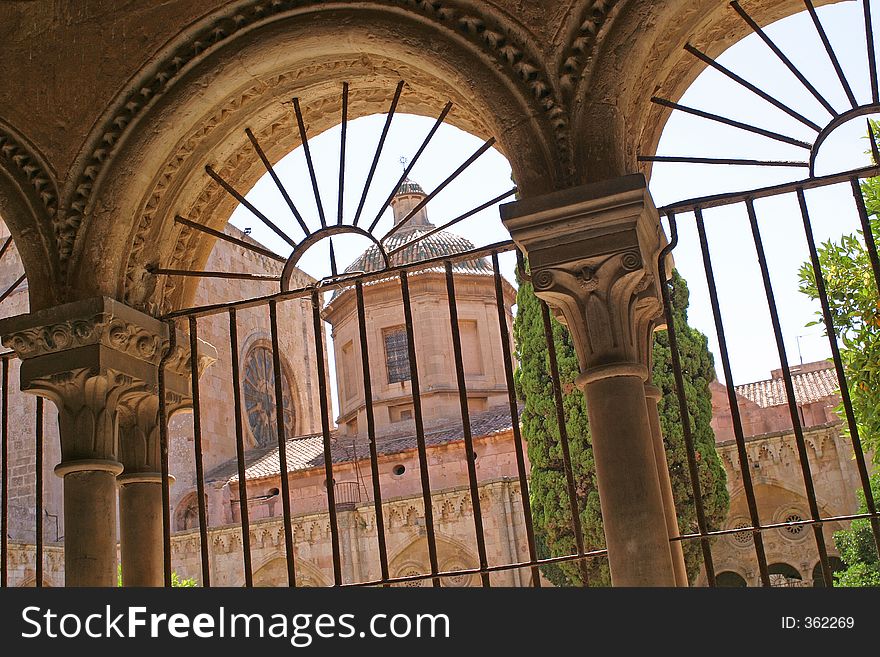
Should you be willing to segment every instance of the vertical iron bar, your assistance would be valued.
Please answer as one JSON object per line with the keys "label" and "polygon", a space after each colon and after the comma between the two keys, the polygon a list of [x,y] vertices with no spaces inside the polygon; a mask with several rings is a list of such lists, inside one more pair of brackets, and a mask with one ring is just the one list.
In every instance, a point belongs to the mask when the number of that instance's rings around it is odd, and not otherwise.
{"label": "vertical iron bar", "polygon": [[210,587],[210,571],[207,514],[205,498],[205,487],[201,427],[201,412],[199,380],[198,350],[198,337],[197,316],[189,316],[190,361],[193,414],[193,427],[196,479],[198,503],[202,587]]}
{"label": "vertical iron bar", "polygon": [[674,213],[668,213],[671,236],[671,240],[661,253],[658,260],[658,268],[672,364],[681,425],[685,446],[698,526],[701,536],[700,543],[709,587],[716,587],[715,573],[710,541],[706,535],[708,530],[699,477],[699,470],[696,460],[689,409],[688,409],[681,363],[670,293],[667,281],[666,262],[667,257],[678,244],[677,222]]}
{"label": "vertical iron bar", "polygon": [[[543,300],[539,300],[541,308],[545,337],[547,345],[550,374],[554,397],[557,423],[559,431],[569,502],[570,509],[572,516],[572,527],[574,532],[578,555],[583,556],[585,552],[582,529],[577,500],[576,490],[570,456],[569,441],[566,425],[557,357],[552,329],[549,307]],[[589,577],[586,562],[581,558],[578,562],[583,580],[584,586],[589,586]]]}
{"label": "vertical iron bar", "polygon": [[339,174],[338,193],[337,224],[340,226],[343,222],[344,190],[345,168],[346,148],[348,113],[349,82],[343,82],[342,105],[342,117],[340,141],[340,157]]}
{"label": "vertical iron bar", "polygon": [[416,355],[413,319],[407,272],[402,269],[400,276],[404,315],[404,323],[406,327],[411,389],[413,402],[413,410],[419,458],[421,485],[426,524],[426,533],[431,574],[435,576],[432,580],[434,587],[440,587],[440,578],[436,576],[439,571],[431,493],[420,392],[419,375]]}
{"label": "vertical iron bar", "polygon": [[864,199],[862,195],[860,186],[857,178],[851,178],[851,185],[854,198],[859,215],[863,232],[863,236],[868,254],[878,292],[880,296],[880,259],[878,256],[877,248]]}
{"label": "vertical iron bar", "polygon": [[288,586],[296,587],[296,574],[295,570],[289,480],[287,457],[287,438],[284,420],[283,375],[281,363],[277,311],[277,300],[273,299],[269,303],[270,324],[273,362],[273,379],[275,402],[276,426],[279,458],[285,549],[288,579]]}
{"label": "vertical iron bar", "polygon": [[875,167],[880,161],[880,149],[878,149],[877,140],[871,122],[871,118],[866,119],[867,129],[867,135],[871,148],[872,160]]}
{"label": "vertical iron bar", "polygon": [[725,379],[725,383],[737,447],[740,469],[743,480],[743,486],[752,525],[753,542],[763,586],[770,587],[770,582],[765,550],[761,530],[761,524],[755,496],[741,418],[732,375],[729,356],[712,263],[701,208],[694,211],[707,283]]}
{"label": "vertical iron bar", "polygon": [[395,91],[377,147],[373,160],[371,164],[358,207],[353,220],[353,225],[357,226],[378,164],[390,126],[405,83],[401,80],[398,84]]}
{"label": "vertical iron bar", "polygon": [[815,10],[812,0],[804,0],[806,6],[810,14],[818,35],[820,38],[841,84],[853,108],[857,108],[858,104],[855,98],[852,90],[841,67],[840,63]]}
{"label": "vertical iron bar", "polygon": [[237,316],[235,307],[230,307],[228,311],[229,317],[229,328],[232,371],[233,399],[236,437],[236,452],[238,476],[238,487],[243,553],[245,586],[249,588],[253,586],[253,580],[249,523],[249,515],[246,479],[246,467],[244,446],[241,390],[238,335],[237,326]]}
{"label": "vertical iron bar", "polygon": [[804,190],[799,188],[797,194],[810,253],[811,261],[824,322],[834,364],[842,401],[844,407],[854,454],[867,509],[873,515],[870,519],[875,545],[880,555],[880,520],[878,520],[875,502],[855,416],[838,344],[838,336],[833,322],[823,274],[809,216]]}
{"label": "vertical iron bar", "polygon": [[482,586],[490,587],[490,577],[485,570],[488,565],[482,514],[476,469],[475,456],[468,404],[468,400],[458,316],[452,262],[447,260],[445,266],[447,293],[456,374],[468,475],[478,556],[480,563]]}
{"label": "vertical iron bar", "polygon": [[35,587],[39,588],[43,586],[43,519],[44,515],[43,502],[43,440],[44,436],[43,425],[44,405],[42,396],[37,396],[36,402],[35,425],[35,506],[36,513],[35,532]]}
{"label": "vertical iron bar", "polygon": [[376,527],[380,566],[381,578],[384,582],[390,578],[388,562],[381,489],[378,466],[378,457],[375,430],[375,424],[372,393],[365,307],[362,281],[356,281],[356,297],[362,367],[364,398],[367,429],[370,451],[370,462],[376,522]]}
{"label": "vertical iron bar", "polygon": [[166,387],[166,363],[173,355],[176,349],[176,321],[172,319],[167,321],[169,340],[167,349],[158,366],[158,415],[160,452],[162,510],[164,587],[171,587],[172,583],[171,529],[170,512],[169,444]]}
{"label": "vertical iron bar", "polygon": [[2,411],[2,424],[0,424],[0,452],[2,452],[2,470],[0,474],[2,478],[2,489],[0,503],[0,587],[7,587],[8,583],[8,462],[8,395],[9,373],[9,358],[5,356],[2,360],[2,394],[0,405]]}
{"label": "vertical iron bar", "polygon": [[327,381],[324,360],[324,349],[322,323],[320,312],[320,296],[318,290],[314,289],[311,297],[319,395],[321,410],[321,417],[325,471],[325,483],[327,494],[331,535],[334,578],[334,586],[342,585],[341,555],[335,494],[335,483],[333,479],[332,454],[332,446],[330,432],[329,403],[327,391]]}
{"label": "vertical iron bar", "polygon": [[326,219],[317,181],[307,137],[306,130],[298,98],[294,97],[293,102],[296,119],[306,160],[312,186],[318,210],[321,227],[326,228],[327,226]]}
{"label": "vertical iron bar", "polygon": [[541,587],[539,568],[536,564],[538,560],[529,495],[529,489],[519,423],[519,414],[515,391],[514,372],[511,351],[510,333],[508,328],[506,308],[504,302],[503,287],[497,250],[492,252],[492,260],[501,343],[510,412],[520,491],[520,495],[529,555],[531,565],[532,586]]}
{"label": "vertical iron bar", "polygon": [[338,270],[337,263],[333,241],[332,237],[329,237],[329,251],[331,270],[331,274],[334,279],[338,276]]}
{"label": "vertical iron bar", "polygon": [[875,51],[872,20],[870,5],[870,0],[863,0],[863,10],[865,22],[866,41],[870,80],[872,93],[872,99],[874,104],[880,103],[880,93],[878,93],[877,65]]}
{"label": "vertical iron bar", "polygon": [[780,361],[787,401],[800,462],[805,489],[812,518],[817,523],[812,525],[823,570],[826,586],[830,588],[833,584],[818,504],[801,423],[792,379],[789,367],[779,318],[765,253],[754,207],[754,200],[746,199],[746,207],[756,249],[777,348]]}

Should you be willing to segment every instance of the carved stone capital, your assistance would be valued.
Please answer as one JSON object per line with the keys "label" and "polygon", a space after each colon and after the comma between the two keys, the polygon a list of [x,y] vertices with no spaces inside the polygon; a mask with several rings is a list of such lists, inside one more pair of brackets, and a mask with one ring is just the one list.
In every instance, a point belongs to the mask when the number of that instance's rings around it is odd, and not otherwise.
{"label": "carved stone capital", "polygon": [[641,173],[519,201],[501,206],[502,221],[529,259],[533,286],[536,294],[550,305],[558,319],[567,325],[572,335],[583,375],[589,378],[613,376],[622,365],[630,375],[633,364],[638,364],[640,375],[646,378],[650,367],[652,332],[662,319],[662,305],[658,271],[658,256],[667,243],[657,212]]}
{"label": "carved stone capital", "polygon": [[[159,365],[165,366],[165,385],[169,409],[185,408],[190,398],[190,365],[189,342],[183,334],[176,335],[175,346],[171,348],[168,325],[110,298],[98,297],[1,320],[0,333],[4,345],[14,350],[22,360],[20,379],[22,389],[51,399],[58,406],[63,466],[70,472],[70,461],[116,461],[118,457],[116,427],[121,412],[126,415],[126,431],[146,426],[146,419],[158,406]],[[199,354],[199,373],[216,359],[216,349],[203,342],[204,352]],[[148,462],[142,451],[136,461]]]}
{"label": "carved stone capital", "polygon": [[[118,442],[119,458],[124,468],[120,483],[135,483],[158,478],[161,468],[159,400],[158,391],[146,385],[140,385],[130,389],[120,396],[118,404]],[[166,417],[170,418],[175,413],[192,407],[192,401],[190,397],[171,392],[166,392]]]}
{"label": "carved stone capital", "polygon": [[[169,327],[166,323],[107,297],[96,297],[6,319],[0,320],[0,334],[3,344],[15,351],[22,360],[22,389],[28,389],[30,381],[50,375],[79,368],[87,368],[97,374],[111,370],[123,372],[152,386],[158,385],[158,366],[163,360],[166,368],[168,389],[185,395],[189,395],[190,356],[187,337],[178,331],[175,347],[170,351]],[[216,350],[206,343],[201,343],[203,349],[199,355],[199,374],[216,359]]]}
{"label": "carved stone capital", "polygon": [[[110,470],[116,474],[123,469],[117,462],[116,433],[118,402],[121,395],[139,384],[133,377],[117,371],[107,370],[97,374],[89,368],[77,368],[29,380],[28,389],[53,401],[58,410],[62,463],[55,471],[61,476],[79,470]],[[96,461],[103,461],[105,466],[97,467]]]}

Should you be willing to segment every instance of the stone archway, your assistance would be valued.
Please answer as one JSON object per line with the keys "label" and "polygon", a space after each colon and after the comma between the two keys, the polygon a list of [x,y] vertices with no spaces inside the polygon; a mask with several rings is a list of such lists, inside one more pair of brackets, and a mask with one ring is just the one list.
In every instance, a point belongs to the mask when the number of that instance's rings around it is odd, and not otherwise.
{"label": "stone archway", "polygon": [[[417,537],[401,548],[389,560],[389,568],[392,578],[422,575],[430,572],[427,540],[422,537]],[[451,538],[438,536],[436,540],[438,565],[441,572],[475,569],[478,565],[478,560],[469,547]],[[441,578],[441,586],[448,587],[479,586],[479,577],[469,573],[458,576],[449,576]],[[424,587],[431,586],[431,579],[420,579],[402,583],[398,586]]]}
{"label": "stone archway", "polygon": [[[266,560],[253,574],[253,587],[286,587],[288,583],[287,561],[283,555],[276,555]],[[318,569],[307,563],[297,560],[296,565],[296,587],[323,587],[328,585],[325,579]]]}
{"label": "stone archway", "polygon": [[51,238],[53,221],[58,211],[58,191],[54,173],[42,155],[28,139],[0,120],[0,216],[11,234],[29,282],[30,309],[35,310],[57,304],[65,292],[57,284],[59,277],[59,261],[55,241]]}
{"label": "stone archway", "polygon": [[[235,204],[204,171],[207,163],[239,190],[248,190],[265,171],[243,131],[246,126],[254,132],[273,163],[299,145],[290,109],[290,98],[298,96],[312,136],[339,122],[341,82],[350,82],[349,119],[387,110],[394,87],[401,78],[407,83],[397,111],[436,116],[449,99],[456,103],[448,122],[477,135],[497,137],[500,150],[508,155],[521,188],[541,191],[552,188],[560,178],[561,164],[545,114],[549,91],[533,92],[531,86],[541,75],[539,66],[531,66],[525,82],[496,62],[503,55],[459,27],[455,30],[418,10],[376,6],[367,10],[360,4],[345,8],[310,6],[284,11],[220,37],[170,73],[161,90],[125,122],[112,157],[97,169],[76,231],[65,239],[74,241],[72,270],[78,289],[98,290],[151,313],[181,306],[193,293],[192,285],[176,287],[149,274],[150,266],[197,268],[209,255],[212,241],[196,231],[173,224],[175,213],[215,228],[224,226]],[[515,52],[516,62],[525,61],[530,46],[514,44],[515,29],[505,32],[503,52]],[[336,38],[340,21],[346,24],[346,41]],[[205,30],[213,22],[223,24],[225,18],[218,15],[204,21]],[[192,47],[192,36],[181,37],[180,48]],[[411,47],[415,42],[432,44],[430,49]],[[480,34],[487,34],[488,19],[481,23]],[[98,243],[103,244],[103,256],[97,258]]]}

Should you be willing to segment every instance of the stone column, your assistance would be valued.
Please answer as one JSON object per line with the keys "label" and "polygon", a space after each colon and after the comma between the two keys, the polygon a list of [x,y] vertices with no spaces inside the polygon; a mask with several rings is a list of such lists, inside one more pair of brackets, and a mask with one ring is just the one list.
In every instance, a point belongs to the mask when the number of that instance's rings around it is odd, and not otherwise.
{"label": "stone column", "polygon": [[167,325],[110,298],[98,297],[68,304],[0,321],[0,333],[4,345],[14,350],[21,359],[21,388],[52,400],[58,408],[62,460],[55,470],[64,480],[65,547],[65,583],[69,586],[115,586],[117,579],[116,556],[116,476],[123,471],[118,448],[117,428],[120,420],[121,398],[135,394],[156,395],[158,364],[168,350]]}
{"label": "stone column", "polygon": [[641,173],[510,203],[501,207],[502,221],[529,259],[534,292],[551,306],[555,316],[569,327],[582,370],[577,382],[586,396],[612,582],[616,586],[672,586],[676,583],[665,512],[644,385],[648,379],[653,330],[663,314],[656,261],[667,242]]}
{"label": "stone column", "polygon": [[[123,582],[124,586],[164,586],[162,472],[160,444],[159,399],[157,391],[146,386],[123,395],[119,405],[118,447],[123,471],[117,478],[119,491],[120,546]],[[189,406],[190,400],[173,393],[166,393],[167,420],[173,412]],[[173,482],[173,477],[169,477],[169,484]]]}
{"label": "stone column", "polygon": [[[665,447],[660,422],[658,404],[663,392],[658,387],[652,384],[645,384],[645,392],[649,419],[652,431],[654,453],[662,495],[668,535],[670,539],[679,535],[679,529]],[[688,587],[689,584],[681,541],[671,541],[670,546],[675,574],[676,586]]]}
{"label": "stone column", "polygon": [[[118,445],[123,471],[117,478],[119,489],[120,545],[123,585],[127,587],[160,587],[164,585],[164,564],[163,543],[164,531],[161,440],[158,386],[144,385],[130,389],[121,396],[119,404]],[[188,343],[178,334],[175,348],[160,364],[165,370],[165,422],[176,413],[192,407],[190,381],[191,369]],[[201,342],[198,365],[198,376],[216,359],[216,351],[209,345]],[[175,478],[169,474],[169,487]]]}

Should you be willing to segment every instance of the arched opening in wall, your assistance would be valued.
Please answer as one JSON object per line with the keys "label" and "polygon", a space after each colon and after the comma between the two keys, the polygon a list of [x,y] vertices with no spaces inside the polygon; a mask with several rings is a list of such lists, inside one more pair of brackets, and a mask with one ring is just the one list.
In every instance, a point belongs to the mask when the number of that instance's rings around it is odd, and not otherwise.
{"label": "arched opening in wall", "polygon": [[[0,538],[0,553],[8,555],[10,541],[17,542],[24,553],[21,558],[32,567],[30,580],[21,586],[49,586],[48,579],[61,581],[64,575],[58,568],[59,560],[50,558],[44,547],[62,545],[64,537],[64,524],[61,480],[52,473],[61,458],[56,405],[21,390],[20,379],[21,361],[11,349],[0,348],[0,421],[3,437],[3,451],[0,455],[0,482],[6,507],[2,509],[5,531]],[[4,220],[0,216],[0,319],[29,313],[30,307],[28,283],[19,251]]]}
{"label": "arched opening in wall", "polygon": [[[203,234],[217,241],[202,270],[153,269],[165,281],[199,280],[195,307],[165,315],[189,332],[190,347],[205,341],[217,348],[216,360],[196,383],[192,452],[198,442],[206,483],[233,523],[242,525],[243,553],[251,554],[249,523],[270,521],[254,505],[258,490],[277,489],[280,503],[271,517],[281,517],[288,561],[293,561],[293,514],[326,513],[326,528],[308,540],[328,548],[336,584],[395,580],[388,553],[393,530],[424,530],[429,575],[442,572],[452,587],[490,581],[488,565],[477,575],[474,564],[508,564],[498,577],[508,583],[537,581],[538,567],[522,568],[523,562],[537,559],[528,506],[527,460],[519,429],[519,407],[512,384],[515,362],[512,338],[518,257],[499,216],[498,204],[515,196],[510,166],[493,144],[444,123],[449,107],[433,118],[394,112],[357,118],[315,135],[308,131],[308,118],[294,102],[292,114],[302,145],[271,165],[260,140],[247,131],[253,160],[267,172],[251,190],[239,190],[209,165],[204,175],[239,203],[223,233],[179,215],[176,222],[188,235]],[[439,534],[448,529],[480,559],[465,562],[442,558]],[[482,516],[496,499],[509,523],[498,541],[483,528]],[[352,514],[373,516],[356,552],[347,536]],[[413,477],[395,475],[386,463],[412,465]],[[400,519],[384,499],[411,509]],[[443,494],[442,511],[419,514],[417,508],[432,508]],[[389,90],[395,104],[404,84]],[[246,564],[246,584],[257,581]],[[197,472],[182,473],[197,482]]]}
{"label": "arched opening in wall", "polygon": [[[826,586],[823,575],[821,563],[817,563],[812,570],[812,587],[824,587]],[[846,565],[844,563],[839,557],[831,556],[830,555],[829,560],[831,567],[833,573],[837,573],[846,569]]]}
{"label": "arched opening in wall", "polygon": [[[876,191],[880,173],[876,117],[880,111],[876,2],[833,3],[760,26],[750,14],[750,4],[733,2],[726,11],[752,33],[717,56],[710,56],[697,45],[706,41],[700,34],[685,45],[695,71],[702,71],[683,96],[651,100],[668,118],[655,153],[649,144],[638,158],[651,175],[650,188],[669,240],[675,268],[687,285],[687,322],[706,336],[725,409],[727,437],[738,449],[731,450],[732,478],[742,493],[735,526],[754,530],[772,524],[788,546],[808,551],[810,564],[834,545],[824,517],[852,517],[858,510],[850,501],[834,509],[819,502],[837,498],[827,481],[854,481],[876,514],[864,451],[877,447],[872,436],[859,435],[858,403],[866,391],[854,384],[861,372],[848,364],[854,355],[862,359],[868,346],[858,343],[858,299],[872,313],[880,292]],[[801,505],[777,518],[761,516],[778,506],[760,504],[761,488],[774,480],[803,498]],[[831,439],[839,453],[855,453],[855,460],[812,458],[806,447],[820,424],[835,427]],[[758,563],[763,585],[775,578],[766,561],[764,541],[773,535],[755,531],[740,551]],[[672,317],[675,295],[684,296],[682,283],[663,299],[666,318]],[[812,403],[824,407],[821,422],[805,417],[804,408]],[[689,464],[696,472],[711,443],[689,455]],[[711,564],[709,544],[702,540],[704,563]],[[703,497],[699,481],[692,481],[693,498]],[[698,534],[711,535],[711,525],[703,519]],[[831,561],[823,556],[823,577],[831,575]],[[681,403],[688,403],[684,390],[677,390]],[[871,539],[880,546],[880,530]]]}
{"label": "arched opening in wall", "polygon": [[717,574],[716,579],[716,586],[721,587],[730,587],[743,588],[747,587],[747,583],[743,577],[737,573],[732,571],[725,571]]}
{"label": "arched opening in wall", "polygon": [[174,514],[174,527],[176,531],[185,531],[199,527],[198,504],[197,493],[193,492],[185,496],[178,504]]}
{"label": "arched opening in wall", "polygon": [[802,577],[797,569],[790,565],[785,563],[777,563],[768,565],[768,570],[771,582],[771,586],[776,587],[798,587],[803,586],[803,582]]}
{"label": "arched opening in wall", "polygon": [[[286,586],[287,570],[286,559],[281,556],[270,560],[255,571],[253,578],[253,587],[275,587]],[[296,587],[319,587],[326,586],[323,577],[318,569],[311,564],[301,563],[296,582]]]}

